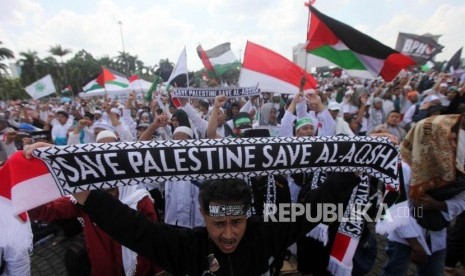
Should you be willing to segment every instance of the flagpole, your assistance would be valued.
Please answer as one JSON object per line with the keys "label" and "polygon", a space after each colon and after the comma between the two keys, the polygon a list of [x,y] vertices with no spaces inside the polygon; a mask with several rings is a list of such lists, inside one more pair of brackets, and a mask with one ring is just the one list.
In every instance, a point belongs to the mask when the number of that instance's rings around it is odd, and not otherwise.
{"label": "flagpole", "polygon": [[314,5],[315,0],[309,0],[309,2],[306,2],[305,5],[306,6],[308,7],[308,14],[307,27],[306,32],[307,36],[305,46],[303,50],[304,50],[305,56],[304,62],[305,62],[304,68],[307,73],[308,71],[307,65],[308,67],[307,61],[307,57],[308,55],[305,50],[308,45],[309,42],[308,37],[308,33],[310,26],[310,22],[311,14],[310,7],[313,3]]}
{"label": "flagpole", "polygon": [[187,60],[186,45],[184,48],[184,52],[186,56],[185,58],[186,62],[186,75],[187,83],[187,87],[189,87],[189,77],[187,67]]}
{"label": "flagpole", "polygon": [[300,85],[300,92],[302,92],[305,85],[307,81],[306,79],[306,75],[308,72],[308,64],[307,60],[308,52],[307,54],[306,49],[307,47],[309,42],[308,38],[308,34],[310,26],[310,21],[311,15],[310,6],[315,3],[316,0],[309,0],[309,2],[305,2],[305,4],[303,4],[309,8],[308,14],[307,27],[306,32],[307,36],[305,45],[303,50],[305,55],[304,62],[304,74],[302,77]]}

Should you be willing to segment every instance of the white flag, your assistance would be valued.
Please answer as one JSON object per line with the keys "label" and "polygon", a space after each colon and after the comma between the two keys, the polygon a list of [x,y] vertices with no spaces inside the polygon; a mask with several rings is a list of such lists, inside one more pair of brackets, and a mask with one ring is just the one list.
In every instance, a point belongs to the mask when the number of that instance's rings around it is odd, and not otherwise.
{"label": "white flag", "polygon": [[44,77],[26,87],[25,89],[28,94],[34,99],[38,99],[56,92],[55,86],[54,86],[52,78],[50,74],[49,74]]}
{"label": "white flag", "polygon": [[[187,78],[188,74],[187,67],[186,50],[184,46],[184,48],[180,55],[177,63],[171,74],[167,83],[173,85],[171,82],[177,77],[182,75],[184,74],[187,80],[187,85],[189,82]],[[181,84],[179,83],[176,85],[178,86]]]}

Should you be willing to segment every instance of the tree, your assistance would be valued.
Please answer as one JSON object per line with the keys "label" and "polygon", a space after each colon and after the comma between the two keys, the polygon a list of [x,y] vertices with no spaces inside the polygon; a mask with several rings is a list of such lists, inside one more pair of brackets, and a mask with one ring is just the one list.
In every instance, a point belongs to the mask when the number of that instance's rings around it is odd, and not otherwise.
{"label": "tree", "polygon": [[72,50],[70,49],[63,49],[61,45],[57,44],[57,45],[50,47],[49,51],[52,55],[57,56],[59,56],[61,60],[61,63],[64,64],[63,61],[63,56],[64,56],[72,52]]}
{"label": "tree", "polygon": [[[3,47],[0,46],[0,76],[1,79],[2,71],[7,74],[7,70],[8,66],[5,64],[1,63],[4,60],[9,59],[13,59],[14,57],[14,55],[12,51],[7,48]],[[2,44],[1,40],[0,42],[0,45]]]}
{"label": "tree", "polygon": [[61,45],[59,44],[56,45],[51,47],[50,47],[49,51],[52,55],[60,57],[62,68],[63,66],[64,80],[65,85],[68,81],[66,67],[63,61],[63,56],[64,56],[72,52],[72,50],[70,49],[63,49]]}
{"label": "tree", "polygon": [[174,63],[170,62],[168,58],[166,59],[162,59],[159,61],[159,65],[157,70],[155,70],[155,74],[161,76],[161,78],[164,80],[162,81],[167,81],[169,78],[174,68]]}
{"label": "tree", "polygon": [[30,97],[26,92],[20,82],[20,79],[4,78],[0,83],[0,98],[1,100],[22,99],[29,99]]}
{"label": "tree", "polygon": [[[3,47],[0,47],[0,97],[5,101],[8,97],[7,92],[12,91],[8,89],[11,88],[5,84],[8,82],[7,79],[4,79],[2,73],[7,73],[7,70],[8,66],[1,61],[14,58],[14,55],[12,51],[7,48]],[[1,40],[0,42],[0,46],[2,44]]]}
{"label": "tree", "polygon": [[39,79],[39,75],[37,67],[38,63],[39,65],[40,60],[36,51],[29,50],[26,52],[20,52],[19,56],[23,57],[19,59],[18,63],[21,67],[22,72],[21,76],[21,80],[22,84],[26,86]]}
{"label": "tree", "polygon": [[61,90],[60,88],[65,86],[66,82],[65,77],[62,70],[60,69],[60,65],[56,59],[52,56],[49,56],[39,61],[37,65],[37,70],[40,78],[49,74],[51,75],[53,80],[54,80],[55,87],[57,88],[57,95]]}
{"label": "tree", "polygon": [[69,84],[71,84],[73,88],[73,91],[80,91],[83,85],[85,85],[89,79],[99,73],[101,69],[102,64],[97,60],[89,53],[83,49],[76,53],[74,57],[70,59],[67,63],[67,67],[71,68]]}

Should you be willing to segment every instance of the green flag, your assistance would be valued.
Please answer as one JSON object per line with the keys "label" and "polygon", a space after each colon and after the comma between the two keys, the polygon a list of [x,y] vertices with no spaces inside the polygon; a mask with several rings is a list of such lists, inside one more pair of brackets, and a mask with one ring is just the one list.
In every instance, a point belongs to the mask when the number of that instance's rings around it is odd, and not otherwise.
{"label": "green flag", "polygon": [[156,75],[155,80],[153,82],[146,95],[145,98],[146,101],[150,102],[152,99],[153,92],[157,89],[158,84],[159,84],[161,79],[160,76]]}

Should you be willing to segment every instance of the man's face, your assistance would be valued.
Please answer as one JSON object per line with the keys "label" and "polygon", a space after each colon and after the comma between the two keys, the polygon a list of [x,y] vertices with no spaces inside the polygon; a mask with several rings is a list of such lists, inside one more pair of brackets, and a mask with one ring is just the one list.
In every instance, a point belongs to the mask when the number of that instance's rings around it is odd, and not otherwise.
{"label": "man's face", "polygon": [[168,98],[166,96],[162,96],[162,103],[165,104],[168,102]]}
{"label": "man's face", "polygon": [[448,100],[453,100],[456,95],[456,92],[452,91],[448,91],[446,95]]}
{"label": "man's face", "polygon": [[360,125],[357,119],[353,118],[352,118],[349,123],[349,128],[350,126],[351,130],[357,133],[358,133],[359,129],[360,129]]}
{"label": "man's face", "polygon": [[187,140],[192,138],[187,134],[183,132],[178,132],[173,135],[173,140]]}
{"label": "man's face", "polygon": [[388,118],[387,121],[388,124],[393,126],[397,126],[399,124],[400,120],[400,114],[398,113],[390,113]]}
{"label": "man's face", "polygon": [[338,117],[339,111],[340,110],[329,110],[329,112],[334,120],[335,119]]}
{"label": "man's face", "polygon": [[211,239],[216,245],[223,253],[227,254],[231,253],[235,251],[245,232],[247,223],[246,216],[234,216],[212,217],[207,215],[202,211],[206,225],[207,230]]}
{"label": "man's face", "polygon": [[223,110],[219,110],[217,116],[218,122],[218,126],[220,127],[224,124],[225,120],[225,112]]}
{"label": "man's face", "polygon": [[236,106],[232,106],[231,109],[232,116],[235,117],[239,112],[239,108]]}
{"label": "man's face", "polygon": [[138,128],[137,129],[137,137],[140,137],[141,136],[143,132],[146,132],[144,131],[148,128],[140,127]]}
{"label": "man's face", "polygon": [[57,119],[59,123],[63,125],[66,124],[66,123],[68,119],[67,117],[62,114],[58,113],[56,116]]}
{"label": "man's face", "polygon": [[208,112],[208,107],[207,107],[202,104],[200,104],[199,107],[199,111],[204,114],[207,114]]}
{"label": "man's face", "polygon": [[270,109],[269,118],[268,118],[270,123],[273,123],[277,121],[277,112],[276,107],[275,109],[274,107]]}
{"label": "man's face", "polygon": [[148,115],[143,115],[142,117],[141,115],[140,121],[143,123],[150,123],[150,119]]}
{"label": "man's face", "polygon": [[390,90],[389,90],[383,95],[383,99],[391,99],[392,98],[392,94]]}
{"label": "man's face", "polygon": [[417,103],[419,99],[418,95],[413,95],[415,96],[410,97],[410,102],[413,103]]}
{"label": "man's face", "polygon": [[296,132],[296,136],[298,137],[309,136],[313,136],[314,134],[314,126],[310,124],[307,124],[299,128]]}
{"label": "man's face", "polygon": [[171,122],[172,125],[174,129],[175,128],[179,126],[180,126],[179,122],[177,117],[173,116],[172,115]]}
{"label": "man's face", "polygon": [[93,119],[87,116],[84,116],[83,119],[87,120],[89,122],[89,126],[93,124]]}
{"label": "man's face", "polygon": [[273,101],[274,103],[278,103],[279,105],[281,98],[278,94],[278,96],[273,96]]}
{"label": "man's face", "polygon": [[326,93],[321,93],[321,101],[324,102],[328,99],[328,94]]}

